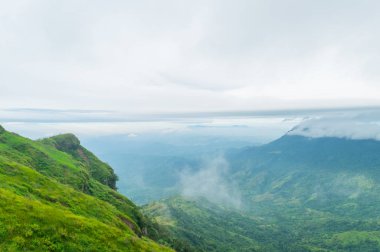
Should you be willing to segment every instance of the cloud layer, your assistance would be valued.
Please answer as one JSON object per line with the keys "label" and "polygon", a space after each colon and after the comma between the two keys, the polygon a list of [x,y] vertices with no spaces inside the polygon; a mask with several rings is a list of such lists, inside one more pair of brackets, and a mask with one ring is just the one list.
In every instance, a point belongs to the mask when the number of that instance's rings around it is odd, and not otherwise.
{"label": "cloud layer", "polygon": [[71,108],[131,111],[197,111],[349,106],[379,104],[380,90],[379,86],[380,76],[377,70],[380,60],[380,37],[378,32],[380,21],[377,11],[380,6],[380,1],[307,1],[237,0],[155,1],[151,0],[133,1],[117,0],[110,2],[95,0],[74,1],[36,0],[1,1],[0,18],[0,107],[33,107],[67,109]]}
{"label": "cloud layer", "polygon": [[324,116],[306,120],[287,133],[290,135],[298,135],[317,138],[320,137],[334,137],[352,139],[369,139],[380,140],[380,110],[376,111],[356,113],[354,112],[348,113],[338,114],[334,116]]}

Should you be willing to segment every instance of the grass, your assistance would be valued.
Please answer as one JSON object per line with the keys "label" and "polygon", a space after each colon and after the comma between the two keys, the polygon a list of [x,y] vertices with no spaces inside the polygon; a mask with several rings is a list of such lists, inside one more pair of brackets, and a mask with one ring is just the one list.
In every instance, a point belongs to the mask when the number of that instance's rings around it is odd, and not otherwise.
{"label": "grass", "polygon": [[73,149],[69,143],[76,139],[71,135],[63,135],[56,138],[34,141],[6,131],[0,128],[0,251],[168,251],[172,250],[145,237],[149,222],[131,201],[114,190],[114,181],[116,177],[112,169],[79,144],[79,139]]}

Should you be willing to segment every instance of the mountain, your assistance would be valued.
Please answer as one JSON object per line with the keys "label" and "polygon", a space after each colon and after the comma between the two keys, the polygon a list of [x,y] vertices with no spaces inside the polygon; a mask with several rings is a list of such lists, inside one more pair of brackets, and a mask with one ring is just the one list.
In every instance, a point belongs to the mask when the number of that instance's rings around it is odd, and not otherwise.
{"label": "mountain", "polygon": [[[186,181],[182,186],[190,186],[196,182],[196,188],[189,188],[204,194],[171,197],[147,204],[142,209],[116,191],[117,176],[111,167],[82,146],[78,138],[69,133],[35,141],[7,131],[0,126],[0,251],[172,251],[169,247],[181,251],[380,251],[380,142],[373,140],[357,140],[329,137],[313,138],[288,134],[268,144],[231,150],[216,162],[209,163],[212,169],[204,165],[193,148],[178,150],[173,157],[160,148],[152,147],[157,153],[142,151],[128,156],[139,154],[140,158],[130,170],[137,169],[147,183],[151,180],[157,183],[146,191],[170,188],[177,184],[170,193],[182,194],[179,178]],[[225,204],[232,197],[238,197],[236,206]],[[147,165],[141,165],[144,155],[148,155]],[[182,172],[183,166],[192,166],[186,172]],[[210,150],[210,156],[220,151]],[[170,195],[160,191],[156,195]],[[222,202],[212,201],[219,198]]]}
{"label": "mountain", "polygon": [[155,220],[170,236],[181,242],[183,249],[179,251],[248,251],[271,252],[275,251],[284,252],[322,252],[369,251],[374,252],[380,249],[380,236],[379,221],[362,221],[346,218],[338,218],[327,215],[313,220],[316,215],[309,214],[309,222],[298,222],[294,215],[288,212],[284,212],[283,219],[270,222],[259,215],[225,208],[203,200],[185,199],[181,197],[175,197],[144,205],[144,212]]}
{"label": "mountain", "polygon": [[336,214],[349,216],[362,219],[377,218],[377,213],[380,209],[380,142],[375,140],[355,140],[339,138],[311,138],[300,136],[285,135],[285,136],[269,144],[259,147],[247,148],[237,153],[230,155],[229,159],[234,179],[237,180],[250,206],[270,204],[282,206],[308,207],[315,210]]}
{"label": "mountain", "polygon": [[[204,199],[187,199],[180,197],[172,197],[172,198],[161,200],[144,206],[143,212],[155,219],[160,225],[167,229],[171,236],[183,241],[188,244],[188,251],[279,251],[284,248],[282,240],[291,240],[291,235],[284,230],[280,230],[278,226],[272,225],[266,225],[258,219],[209,202]],[[289,249],[294,247],[289,245]]]}
{"label": "mountain", "polygon": [[69,154],[77,160],[86,166],[90,176],[95,179],[101,183],[110,187],[113,189],[116,189],[116,185],[117,177],[114,172],[112,168],[107,164],[99,160],[96,156],[80,145],[80,141],[72,134],[64,134],[41,140],[45,145],[49,145],[61,151]]}
{"label": "mountain", "polygon": [[73,135],[67,134],[36,141],[28,139],[7,131],[0,126],[0,251],[171,251],[170,249],[156,243],[148,238],[152,225],[148,219],[143,216],[137,206],[128,199],[115,191],[116,176],[111,167],[98,159],[89,151],[80,145],[79,140]]}
{"label": "mountain", "polygon": [[[187,242],[200,251],[274,251],[380,251],[380,168],[380,142],[375,140],[357,140],[329,137],[313,138],[288,134],[266,145],[230,151],[225,157],[229,165],[229,170],[226,176],[240,193],[242,207],[233,209],[219,206],[211,207],[202,203],[205,199],[188,200],[170,199],[145,206],[145,212],[171,231],[172,235]],[[208,199],[212,200],[212,194]]]}
{"label": "mountain", "polygon": [[327,137],[314,138],[294,135],[285,135],[279,139],[266,145],[248,148],[232,154],[228,157],[231,167],[231,175],[238,184],[245,202],[246,211],[255,216],[260,216],[269,223],[274,223],[287,229],[292,233],[296,244],[301,244],[310,251],[315,248],[330,251],[380,251],[380,218],[378,214],[380,210],[380,142],[375,140],[356,140],[343,138]]}

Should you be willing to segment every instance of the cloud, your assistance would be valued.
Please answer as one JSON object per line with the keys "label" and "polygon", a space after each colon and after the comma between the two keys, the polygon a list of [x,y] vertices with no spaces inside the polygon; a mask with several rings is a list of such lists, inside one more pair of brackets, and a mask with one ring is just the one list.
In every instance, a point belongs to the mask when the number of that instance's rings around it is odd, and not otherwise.
{"label": "cloud", "polygon": [[180,184],[183,196],[194,198],[205,198],[211,202],[229,207],[240,208],[242,205],[241,196],[239,191],[235,185],[228,179],[228,174],[229,166],[226,160],[222,157],[218,157],[206,162],[200,170],[193,172],[186,170],[183,171],[180,176]]}
{"label": "cloud", "polygon": [[230,110],[329,107],[361,105],[379,105],[380,90],[379,85],[380,76],[377,70],[380,60],[378,26],[380,18],[376,11],[380,5],[379,1],[294,1],[238,0],[154,1],[150,0],[132,1],[116,0],[111,3],[97,0],[73,1],[20,0],[16,1],[2,1],[0,13],[0,50],[0,106],[5,108],[16,107],[37,107],[57,109],[114,110],[141,112]]}
{"label": "cloud", "polygon": [[[369,108],[334,109],[322,110],[287,110],[245,111],[226,111],[198,113],[164,113],[130,114],[116,111],[90,110],[21,109],[0,110],[0,123],[7,129],[32,138],[39,138],[69,132],[76,134],[80,137],[91,137],[103,135],[135,134],[139,136],[152,133],[159,134],[178,134],[213,136],[241,140],[249,139],[255,143],[265,143],[277,139],[293,128],[289,134],[298,134],[314,136],[328,136],[372,138],[376,138],[377,126],[380,116],[380,108]],[[352,132],[355,127],[356,134]]]}
{"label": "cloud", "polygon": [[380,110],[373,110],[366,112],[347,112],[334,115],[318,117],[306,120],[287,133],[290,135],[298,135],[315,138],[322,137],[334,137],[352,139],[369,139],[380,140]]}
{"label": "cloud", "polygon": [[138,135],[134,133],[131,133],[127,135],[129,138],[133,138],[138,137]]}

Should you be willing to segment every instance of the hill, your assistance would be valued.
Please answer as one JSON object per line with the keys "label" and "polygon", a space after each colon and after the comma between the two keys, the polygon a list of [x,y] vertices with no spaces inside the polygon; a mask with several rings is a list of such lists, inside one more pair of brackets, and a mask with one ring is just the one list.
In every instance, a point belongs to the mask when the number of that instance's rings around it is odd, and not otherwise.
{"label": "hill", "polygon": [[170,249],[158,244],[146,237],[149,232],[150,223],[132,202],[114,190],[116,178],[111,167],[97,159],[93,154],[81,146],[79,141],[74,135],[66,134],[38,141],[34,141],[9,132],[0,126],[0,251],[170,251]]}
{"label": "hill", "polygon": [[204,199],[187,199],[180,197],[174,197],[163,200],[146,205],[143,209],[145,213],[153,218],[174,237],[188,244],[189,249],[185,251],[279,251],[283,246],[281,242],[291,238],[288,233],[280,229],[275,225],[266,225],[258,219],[230,209],[211,203]]}

